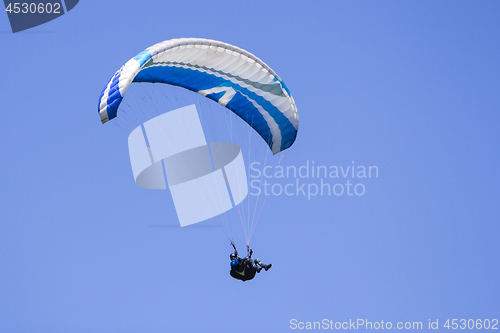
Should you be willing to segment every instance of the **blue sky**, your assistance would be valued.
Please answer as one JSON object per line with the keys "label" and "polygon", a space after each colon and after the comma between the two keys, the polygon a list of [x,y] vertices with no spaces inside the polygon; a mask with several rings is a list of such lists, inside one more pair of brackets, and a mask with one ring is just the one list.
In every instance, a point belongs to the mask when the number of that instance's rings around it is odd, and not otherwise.
{"label": "blue sky", "polygon": [[[439,331],[447,319],[500,319],[499,209],[500,35],[500,4],[496,1],[321,1],[251,1],[150,1],[81,1],[70,13],[36,28],[12,35],[6,13],[0,16],[1,61],[0,108],[2,115],[0,179],[0,332],[291,332],[290,321],[312,322],[326,319],[340,322],[363,319],[374,322],[422,322],[426,331],[428,320],[439,320]],[[363,183],[367,191],[361,196],[269,196],[252,241],[255,254],[274,268],[243,284],[229,277],[229,244],[215,228],[168,228],[150,226],[176,224],[176,213],[168,193],[140,189],[133,180],[124,133],[99,121],[96,102],[103,87],[118,67],[147,47],[161,41],[180,37],[205,37],[231,43],[258,55],[284,79],[297,104],[301,125],[296,143],[285,153],[281,164],[299,167],[313,160],[316,165],[347,167],[353,165],[378,166],[378,178],[352,180]],[[327,179],[331,184],[345,180]],[[283,186],[291,179],[280,179]]]}

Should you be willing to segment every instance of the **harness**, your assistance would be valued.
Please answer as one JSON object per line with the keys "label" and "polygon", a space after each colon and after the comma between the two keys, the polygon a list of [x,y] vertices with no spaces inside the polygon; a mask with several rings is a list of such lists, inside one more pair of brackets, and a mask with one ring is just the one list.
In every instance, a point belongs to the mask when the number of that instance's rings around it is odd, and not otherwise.
{"label": "harness", "polygon": [[[241,272],[236,270],[236,269],[231,268],[230,275],[234,278],[243,281],[243,282],[249,280],[253,279],[255,275],[255,272],[251,270],[248,273],[246,269],[247,267],[247,260],[245,260],[241,258],[237,255],[237,251],[234,244],[235,243],[231,243],[234,249],[238,259],[242,261],[241,265],[243,266],[243,270]],[[250,257],[251,255],[249,247],[249,245],[247,245],[247,256]],[[234,275],[232,274],[236,273],[239,275]]]}

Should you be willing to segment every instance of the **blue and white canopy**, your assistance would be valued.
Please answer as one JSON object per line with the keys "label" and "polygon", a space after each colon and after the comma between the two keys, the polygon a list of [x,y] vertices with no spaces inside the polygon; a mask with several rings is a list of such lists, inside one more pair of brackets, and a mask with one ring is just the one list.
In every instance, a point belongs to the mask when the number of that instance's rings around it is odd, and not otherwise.
{"label": "blue and white canopy", "polygon": [[198,38],[183,38],[169,40],[153,45],[130,60],[117,71],[103,90],[99,99],[99,114],[103,123],[115,118],[120,104],[129,85],[133,82],[165,83],[189,89],[215,101],[229,109],[254,128],[267,143],[274,154],[289,148],[295,140],[298,128],[298,115],[294,100],[285,84],[273,70],[253,54],[232,45],[218,41]]}

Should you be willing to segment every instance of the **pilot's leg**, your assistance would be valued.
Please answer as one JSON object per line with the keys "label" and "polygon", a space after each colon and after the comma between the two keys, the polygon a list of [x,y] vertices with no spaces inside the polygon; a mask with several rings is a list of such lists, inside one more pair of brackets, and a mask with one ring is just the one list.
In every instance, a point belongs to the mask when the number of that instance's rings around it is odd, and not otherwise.
{"label": "pilot's leg", "polygon": [[262,263],[263,262],[258,259],[255,259],[256,263],[258,266],[259,267],[258,271],[259,273],[261,269],[264,268],[266,271],[271,268],[272,264],[270,264],[266,265]]}
{"label": "pilot's leg", "polygon": [[256,273],[260,273],[260,271],[261,271],[263,267],[262,266],[262,262],[258,259],[253,259],[252,262],[253,268],[258,272]]}

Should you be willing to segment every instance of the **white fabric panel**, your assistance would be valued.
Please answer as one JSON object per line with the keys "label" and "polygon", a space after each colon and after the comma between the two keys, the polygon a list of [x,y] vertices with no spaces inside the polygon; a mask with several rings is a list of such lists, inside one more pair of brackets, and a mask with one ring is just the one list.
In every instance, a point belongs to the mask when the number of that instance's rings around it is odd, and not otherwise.
{"label": "white fabric panel", "polygon": [[227,92],[219,99],[218,103],[224,106],[233,98],[236,93],[236,91],[231,87],[217,87],[209,89],[198,91],[198,93],[204,96],[209,95],[207,94],[218,93],[223,91]]}
{"label": "white fabric panel", "polygon": [[126,91],[133,80],[134,78],[140,70],[140,65],[138,61],[134,59],[130,59],[124,66],[120,75],[119,81],[118,85],[121,96],[124,96]]}
{"label": "white fabric panel", "polygon": [[[184,62],[210,67],[218,64],[213,62],[218,59],[222,53],[229,56],[229,58],[224,57],[227,63],[223,62],[219,63],[224,67],[216,67],[217,70],[223,70],[230,73],[232,68],[242,67],[236,70],[242,73],[250,66],[254,65],[261,69],[265,75],[265,80],[260,83],[266,84],[272,82],[274,77],[280,79],[275,72],[258,58],[250,53],[244,50],[226,43],[217,41],[197,38],[183,38],[181,39],[175,39],[156,44],[148,48],[152,55],[155,62],[164,61],[171,61]],[[246,74],[243,78],[249,78]]]}

